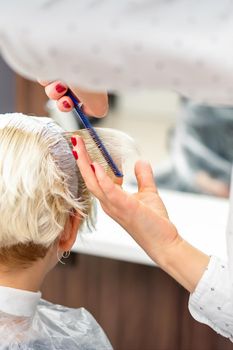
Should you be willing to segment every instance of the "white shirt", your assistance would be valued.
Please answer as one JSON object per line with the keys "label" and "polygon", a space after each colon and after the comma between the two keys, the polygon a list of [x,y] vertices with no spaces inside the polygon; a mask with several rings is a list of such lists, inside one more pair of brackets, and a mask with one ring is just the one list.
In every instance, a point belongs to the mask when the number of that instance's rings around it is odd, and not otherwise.
{"label": "white shirt", "polygon": [[[82,0],[78,1],[66,0],[8,0],[1,3],[0,22],[0,50],[7,61],[18,72],[32,79],[39,77],[48,80],[61,79],[69,83],[93,89],[123,90],[145,88],[165,88],[178,91],[202,102],[213,104],[233,104],[233,2],[229,0],[198,0],[194,1],[178,0],[120,0],[116,1],[102,0]],[[228,249],[229,261],[228,265],[212,256],[207,270],[190,298],[189,305],[190,312],[198,321],[206,323],[219,333],[232,339],[233,329],[233,288],[231,280],[233,273],[233,238],[231,241],[233,222],[231,218],[228,230]]]}
{"label": "white shirt", "polygon": [[216,257],[212,256],[205,272],[198,284],[194,293],[190,295],[189,302],[189,310],[192,316],[199,322],[207,324],[217,332],[233,341],[233,290],[230,276],[230,272],[227,263]]}
{"label": "white shirt", "polygon": [[38,77],[49,80],[61,79],[67,82],[87,88],[115,90],[150,88],[164,88],[177,91],[189,96],[194,100],[209,103],[233,104],[233,46],[232,42],[233,22],[233,2],[229,0],[197,0],[193,1],[181,0],[120,0],[116,1],[102,0],[32,0],[9,0],[1,2],[0,21],[0,50],[11,66],[20,73],[34,80]]}
{"label": "white shirt", "polygon": [[193,294],[190,295],[189,304],[189,309],[193,317],[200,322],[207,324],[217,332],[224,336],[229,338],[233,343],[233,171],[232,173],[230,202],[229,215],[226,236],[228,259],[228,263],[216,257],[212,256],[208,266],[197,286]]}

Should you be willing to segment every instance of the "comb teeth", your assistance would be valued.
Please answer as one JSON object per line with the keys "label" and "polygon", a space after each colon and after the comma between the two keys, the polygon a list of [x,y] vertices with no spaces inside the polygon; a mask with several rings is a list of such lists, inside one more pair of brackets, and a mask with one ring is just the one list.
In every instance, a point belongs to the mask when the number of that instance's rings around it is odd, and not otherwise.
{"label": "comb teeth", "polygon": [[74,104],[75,115],[78,116],[82,123],[89,133],[91,137],[101,152],[104,158],[109,166],[116,177],[123,177],[123,175],[115,163],[95,130],[92,126],[88,119],[82,111],[80,107],[80,103],[79,102],[70,89],[69,88],[66,95],[70,97],[72,100]]}
{"label": "comb teeth", "polygon": [[110,167],[115,175],[115,176],[119,177],[123,177],[123,175],[119,170],[109,153],[98,135],[94,129],[93,128],[91,129],[87,129],[90,135],[100,150],[103,156]]}

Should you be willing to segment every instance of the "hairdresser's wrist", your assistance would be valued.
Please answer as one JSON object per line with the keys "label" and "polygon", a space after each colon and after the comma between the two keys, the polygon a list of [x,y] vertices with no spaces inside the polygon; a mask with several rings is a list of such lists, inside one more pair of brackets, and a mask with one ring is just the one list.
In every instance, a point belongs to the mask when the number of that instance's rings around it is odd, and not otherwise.
{"label": "hairdresser's wrist", "polygon": [[210,258],[205,254],[194,247],[186,241],[181,238],[181,236],[177,235],[177,238],[169,245],[165,248],[156,257],[158,265],[166,272],[185,288],[190,292],[194,291],[203,274],[205,270],[208,265]]}

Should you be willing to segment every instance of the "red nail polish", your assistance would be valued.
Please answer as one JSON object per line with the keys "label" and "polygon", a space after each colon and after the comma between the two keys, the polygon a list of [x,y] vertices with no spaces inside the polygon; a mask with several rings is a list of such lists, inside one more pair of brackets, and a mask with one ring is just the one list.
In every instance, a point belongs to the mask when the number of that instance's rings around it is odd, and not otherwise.
{"label": "red nail polish", "polygon": [[95,168],[93,164],[90,164],[92,170],[95,174]]}
{"label": "red nail polish", "polygon": [[71,139],[72,145],[74,146],[78,145],[77,144],[76,138],[72,136]]}
{"label": "red nail polish", "polygon": [[62,86],[64,85],[58,84],[55,86],[56,91],[59,93],[65,92],[66,91],[66,87]]}
{"label": "red nail polish", "polygon": [[74,150],[72,150],[73,155],[77,161],[78,158],[78,155],[76,151]]}
{"label": "red nail polish", "polygon": [[63,101],[63,106],[67,109],[71,107],[71,106],[67,101]]}

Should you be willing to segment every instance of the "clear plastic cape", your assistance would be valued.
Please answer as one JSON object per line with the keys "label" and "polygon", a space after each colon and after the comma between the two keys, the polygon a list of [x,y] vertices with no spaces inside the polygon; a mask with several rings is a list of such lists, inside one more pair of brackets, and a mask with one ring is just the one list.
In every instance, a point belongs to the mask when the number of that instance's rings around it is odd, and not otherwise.
{"label": "clear plastic cape", "polygon": [[3,350],[49,350],[61,349],[70,350],[110,350],[112,347],[104,332],[89,312],[83,308],[75,309],[65,307],[60,305],[56,305],[43,300],[40,300],[35,313],[32,317],[20,317],[0,312],[0,349]]}

